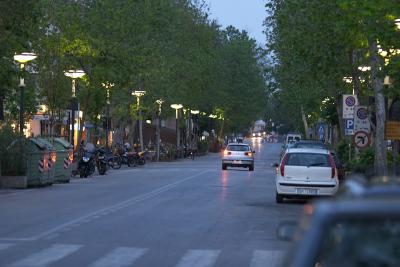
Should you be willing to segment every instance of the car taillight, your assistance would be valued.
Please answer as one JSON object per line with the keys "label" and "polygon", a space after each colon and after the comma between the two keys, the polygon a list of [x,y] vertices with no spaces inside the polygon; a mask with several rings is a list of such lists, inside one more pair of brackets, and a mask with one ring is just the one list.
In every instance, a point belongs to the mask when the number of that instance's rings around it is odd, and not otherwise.
{"label": "car taillight", "polygon": [[335,178],[336,172],[336,168],[334,160],[332,155],[329,155],[329,161],[331,169],[331,178]]}
{"label": "car taillight", "polygon": [[224,151],[224,155],[231,155],[231,152],[226,150]]}
{"label": "car taillight", "polygon": [[287,154],[283,157],[280,167],[280,172],[282,177],[284,177],[284,174],[285,170],[284,172],[285,165],[287,161],[288,157],[288,154]]}
{"label": "car taillight", "polygon": [[252,152],[245,152],[245,156],[250,156],[251,157],[252,156]]}

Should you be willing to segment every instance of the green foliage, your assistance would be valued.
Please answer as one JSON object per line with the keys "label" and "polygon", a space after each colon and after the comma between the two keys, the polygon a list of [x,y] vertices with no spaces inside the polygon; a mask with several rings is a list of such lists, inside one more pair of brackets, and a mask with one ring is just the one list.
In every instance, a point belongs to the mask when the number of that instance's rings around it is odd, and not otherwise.
{"label": "green foliage", "polygon": [[20,137],[14,133],[12,129],[8,127],[0,128],[0,171],[1,171],[0,175],[5,176],[18,176],[26,174],[26,152],[24,148],[26,147],[26,139],[20,139]]}
{"label": "green foliage", "polygon": [[208,140],[199,140],[197,144],[198,153],[204,153],[208,152],[209,146],[210,145]]}

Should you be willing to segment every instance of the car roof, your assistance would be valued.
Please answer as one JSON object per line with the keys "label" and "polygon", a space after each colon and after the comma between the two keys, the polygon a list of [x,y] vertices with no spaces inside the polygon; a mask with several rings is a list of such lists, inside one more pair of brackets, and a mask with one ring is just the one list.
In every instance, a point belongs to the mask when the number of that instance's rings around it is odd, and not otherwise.
{"label": "car roof", "polygon": [[330,154],[330,153],[327,149],[313,148],[288,148],[287,153],[308,153],[325,154]]}
{"label": "car roof", "polygon": [[251,146],[249,144],[245,143],[239,143],[235,142],[237,143],[228,143],[228,145],[226,146],[232,145],[236,145],[247,146]]}

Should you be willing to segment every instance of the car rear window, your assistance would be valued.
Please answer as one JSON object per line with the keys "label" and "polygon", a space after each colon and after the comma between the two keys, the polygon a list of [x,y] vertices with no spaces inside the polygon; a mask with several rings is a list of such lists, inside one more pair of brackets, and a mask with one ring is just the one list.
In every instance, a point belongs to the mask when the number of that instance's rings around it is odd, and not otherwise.
{"label": "car rear window", "polygon": [[289,153],[288,156],[286,163],[287,166],[311,166],[326,167],[330,167],[330,165],[328,155],[324,154],[314,153]]}
{"label": "car rear window", "polygon": [[245,145],[228,145],[227,148],[227,150],[232,151],[250,151],[250,147]]}
{"label": "car rear window", "polygon": [[310,148],[323,149],[327,149],[327,146],[323,144],[315,143],[296,143],[292,146],[295,148]]}

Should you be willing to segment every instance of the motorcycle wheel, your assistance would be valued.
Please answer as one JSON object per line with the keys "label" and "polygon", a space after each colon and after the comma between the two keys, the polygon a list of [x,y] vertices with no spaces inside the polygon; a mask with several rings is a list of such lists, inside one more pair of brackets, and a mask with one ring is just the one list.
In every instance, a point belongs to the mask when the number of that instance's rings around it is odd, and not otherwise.
{"label": "motorcycle wheel", "polygon": [[107,170],[106,165],[105,163],[100,163],[99,166],[99,174],[101,175],[105,175],[106,173],[106,168]]}
{"label": "motorcycle wheel", "polygon": [[86,169],[87,168],[80,168],[79,172],[80,176],[80,178],[84,178],[85,177]]}
{"label": "motorcycle wheel", "polygon": [[120,169],[121,167],[121,158],[118,156],[113,156],[109,161],[109,167],[110,165],[112,169]]}
{"label": "motorcycle wheel", "polygon": [[129,157],[127,161],[127,165],[130,167],[135,167],[137,166],[137,162],[135,158],[133,157]]}

